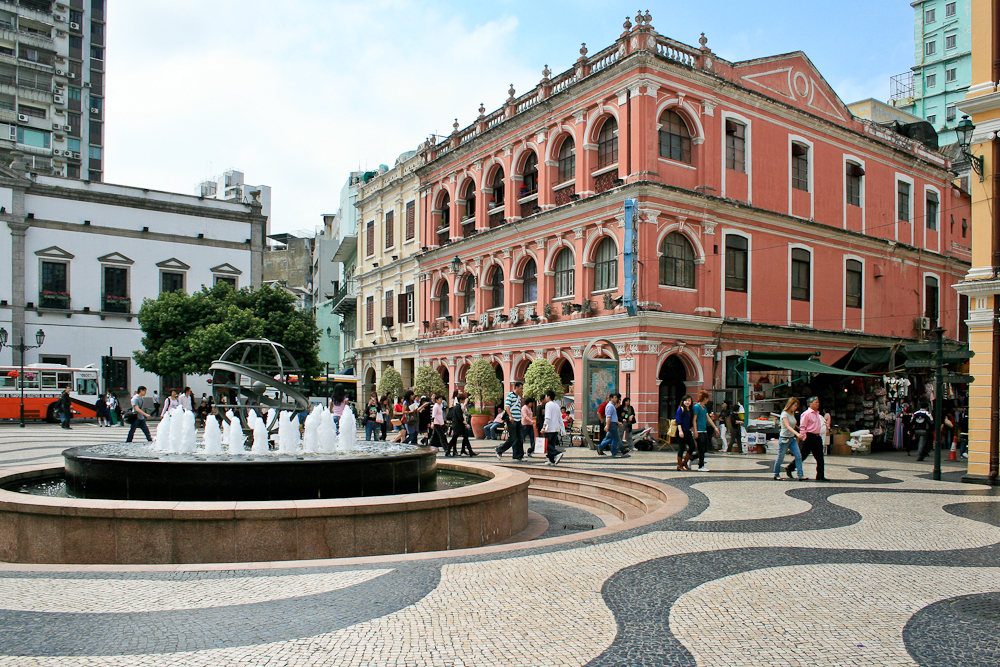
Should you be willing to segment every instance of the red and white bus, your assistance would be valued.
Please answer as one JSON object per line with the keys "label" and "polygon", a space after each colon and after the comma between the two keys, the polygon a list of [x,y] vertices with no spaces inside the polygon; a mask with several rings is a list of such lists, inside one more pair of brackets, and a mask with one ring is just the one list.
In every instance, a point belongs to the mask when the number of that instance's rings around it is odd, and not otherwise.
{"label": "red and white bus", "polygon": [[0,366],[0,419],[19,419],[22,381],[24,389],[24,419],[59,421],[56,405],[64,388],[69,387],[75,418],[92,418],[96,416],[95,403],[98,398],[100,370],[92,366],[73,368],[57,364],[38,364],[25,365],[23,377],[19,366]]}

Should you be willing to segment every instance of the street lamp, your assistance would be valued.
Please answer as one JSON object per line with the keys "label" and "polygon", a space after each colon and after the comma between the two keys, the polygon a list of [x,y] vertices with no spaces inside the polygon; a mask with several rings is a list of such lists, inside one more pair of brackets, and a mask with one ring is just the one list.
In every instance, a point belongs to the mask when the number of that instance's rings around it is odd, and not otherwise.
{"label": "street lamp", "polygon": [[451,270],[453,274],[458,274],[462,267],[462,263],[457,254],[451,262]]}
{"label": "street lamp", "polygon": [[975,156],[971,154],[970,148],[975,127],[968,115],[963,115],[962,119],[956,127],[956,133],[962,153],[970,160],[974,171],[979,176],[980,182],[984,182],[984,156]]}
{"label": "street lamp", "polygon": [[0,328],[0,348],[5,346],[20,352],[20,373],[18,377],[20,385],[20,427],[25,428],[24,413],[24,354],[27,350],[39,348],[43,345],[45,337],[44,331],[40,328],[36,333],[36,345],[33,346],[24,344],[23,328],[20,337],[20,344],[7,345],[8,333],[4,328]]}

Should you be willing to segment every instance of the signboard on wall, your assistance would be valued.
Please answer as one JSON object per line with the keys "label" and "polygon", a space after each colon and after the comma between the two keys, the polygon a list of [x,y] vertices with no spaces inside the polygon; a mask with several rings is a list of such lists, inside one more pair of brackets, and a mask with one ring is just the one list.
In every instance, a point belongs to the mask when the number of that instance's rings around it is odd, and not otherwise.
{"label": "signboard on wall", "polygon": [[586,364],[587,389],[586,402],[587,416],[586,423],[591,424],[598,424],[597,407],[607,399],[608,394],[618,390],[618,369],[619,365],[617,361],[604,359],[592,360],[587,359]]}

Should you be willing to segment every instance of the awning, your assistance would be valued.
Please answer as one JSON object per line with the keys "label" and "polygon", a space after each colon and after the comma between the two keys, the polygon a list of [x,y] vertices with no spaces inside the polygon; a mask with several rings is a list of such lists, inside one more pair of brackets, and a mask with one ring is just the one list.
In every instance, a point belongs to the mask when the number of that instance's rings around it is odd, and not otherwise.
{"label": "awning", "polygon": [[752,359],[747,358],[747,370],[775,369],[822,374],[868,377],[868,374],[850,371],[827,365],[812,359],[777,358],[773,359]]}

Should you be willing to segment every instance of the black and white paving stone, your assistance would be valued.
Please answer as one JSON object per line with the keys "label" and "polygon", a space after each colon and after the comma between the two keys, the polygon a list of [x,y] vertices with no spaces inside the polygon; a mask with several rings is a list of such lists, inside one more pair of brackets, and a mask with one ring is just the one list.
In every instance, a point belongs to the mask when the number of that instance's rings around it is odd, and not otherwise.
{"label": "black and white paving stone", "polygon": [[[717,454],[709,458],[710,473],[678,473],[670,453],[638,452],[628,459],[597,458],[591,451],[572,449],[561,464],[654,479],[677,487],[690,497],[687,508],[667,520],[614,534],[507,552],[351,565],[213,572],[96,572],[68,567],[63,571],[36,571],[11,565],[0,571],[0,665],[401,665],[467,666],[472,665],[649,666],[678,665],[997,665],[1000,661],[1000,492],[959,483],[960,468],[952,464],[942,481],[932,481],[928,463],[901,456],[827,458],[829,482],[773,481],[766,456]],[[68,439],[53,427],[8,428],[0,427],[0,466],[57,461]],[[585,510],[533,499],[531,507],[562,528],[600,522]],[[73,444],[107,441],[108,430],[82,424],[73,428]]]}

